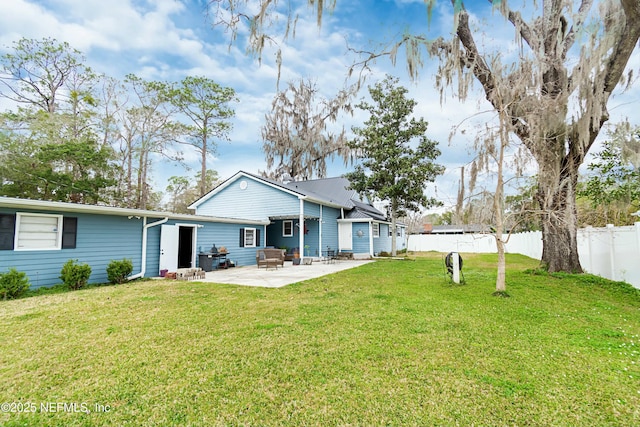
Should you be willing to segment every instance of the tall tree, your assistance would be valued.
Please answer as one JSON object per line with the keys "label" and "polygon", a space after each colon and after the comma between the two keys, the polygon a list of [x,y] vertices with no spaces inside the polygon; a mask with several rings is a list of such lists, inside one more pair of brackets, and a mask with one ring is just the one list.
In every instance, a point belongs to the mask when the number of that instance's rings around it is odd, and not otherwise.
{"label": "tall tree", "polygon": [[3,55],[0,60],[1,71],[0,78],[2,85],[1,96],[24,106],[36,107],[41,110],[50,113],[55,113],[61,101],[68,101],[71,96],[81,97],[87,83],[92,81],[95,77],[89,68],[84,63],[84,58],[81,52],[70,47],[68,43],[59,43],[55,40],[50,38],[39,40],[23,38],[14,43],[13,52]]}
{"label": "tall tree", "polygon": [[436,200],[425,195],[425,186],[444,171],[443,167],[432,162],[440,155],[436,142],[427,138],[426,133],[428,125],[423,118],[417,119],[411,117],[417,102],[406,97],[407,89],[398,85],[398,79],[388,76],[383,80],[368,89],[374,104],[363,101],[355,106],[369,113],[369,118],[362,128],[352,128],[356,138],[347,143],[361,162],[355,166],[355,170],[345,175],[350,181],[352,188],[362,194],[366,194],[373,198],[388,200],[392,223],[392,255],[396,256],[396,223],[398,217],[408,211],[417,211],[421,207],[427,208],[437,204]]}
{"label": "tall tree", "polygon": [[130,90],[130,98],[122,103],[121,110],[121,130],[122,152],[126,156],[125,173],[128,182],[127,189],[127,202],[125,206],[146,209],[152,207],[149,203],[153,200],[152,193],[153,187],[149,184],[153,163],[153,156],[163,157],[173,161],[181,160],[181,154],[171,148],[185,132],[184,126],[173,120],[174,111],[167,101],[165,95],[168,89],[168,83],[153,81],[147,81],[131,74],[126,77],[125,83]]}
{"label": "tall tree", "polygon": [[327,160],[339,155],[346,163],[350,156],[344,129],[330,130],[329,126],[337,121],[341,113],[351,112],[350,101],[354,93],[353,89],[342,90],[332,99],[321,99],[316,84],[309,80],[300,79],[297,83],[290,82],[286,90],[279,92],[273,100],[271,113],[267,114],[262,129],[263,146],[269,171],[265,173],[272,178],[281,179],[288,177],[295,179],[309,179],[315,177],[322,178],[326,176]]}
{"label": "tall tree", "polygon": [[108,200],[110,188],[114,183],[111,164],[113,153],[109,145],[101,144],[95,132],[96,113],[95,108],[97,104],[93,94],[94,86],[100,79],[85,65],[82,54],[65,43],[59,43],[52,39],[34,40],[22,39],[14,44],[14,51],[1,56],[0,95],[18,106],[15,110],[2,112],[2,126],[7,137],[1,144],[0,153],[3,182],[0,190],[3,194],[32,198],[94,204]]}
{"label": "tall tree", "polygon": [[232,128],[232,124],[229,120],[235,113],[230,103],[238,100],[233,89],[221,86],[212,80],[205,77],[196,77],[188,76],[179,83],[169,87],[166,93],[168,102],[177,107],[177,113],[187,117],[188,123],[184,129],[187,135],[187,143],[195,148],[200,155],[201,171],[200,169],[199,193],[202,197],[208,191],[207,184],[207,157],[216,152],[216,143],[213,138],[228,140],[228,135]]}
{"label": "tall tree", "polygon": [[[475,39],[481,32],[472,29],[469,15],[462,0],[451,0],[454,14],[454,32],[451,40],[441,38],[434,40],[423,34],[405,34],[387,50],[372,52],[363,50],[365,56],[359,63],[365,66],[382,56],[389,56],[394,63],[399,48],[406,47],[408,71],[415,78],[423,65],[423,52],[440,59],[440,67],[436,81],[442,94],[456,82],[455,90],[462,100],[467,98],[472,82],[479,83],[486,99],[496,110],[506,114],[512,131],[529,150],[539,165],[537,200],[542,213],[543,250],[542,261],[550,271],[581,271],[577,248],[576,191],[579,167],[609,116],[607,105],[609,98],[623,78],[625,68],[640,37],[640,0],[582,0],[542,0],[525,9],[534,12],[528,21],[504,0],[490,0],[491,7],[500,13],[513,29],[519,50],[510,60],[510,68],[500,67],[500,74],[492,69],[486,58],[503,55],[502,47],[482,52]],[[274,27],[270,25],[283,11],[290,25],[285,26],[285,40],[296,20],[291,0],[261,0],[256,12],[250,14],[247,0],[211,0],[210,5],[220,23],[235,30],[246,22],[250,24],[250,49],[259,53],[273,37],[266,32]],[[315,7],[319,26],[324,11],[336,6],[336,0],[329,2],[308,1],[309,5]],[[430,17],[436,0],[426,2]],[[583,42],[582,46],[576,46],[577,41]]]}

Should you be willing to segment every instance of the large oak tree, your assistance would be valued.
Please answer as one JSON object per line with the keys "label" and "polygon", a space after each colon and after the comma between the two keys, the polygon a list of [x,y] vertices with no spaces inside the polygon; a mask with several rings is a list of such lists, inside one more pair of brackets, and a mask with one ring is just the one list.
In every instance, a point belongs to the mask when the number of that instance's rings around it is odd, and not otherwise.
{"label": "large oak tree", "polygon": [[[390,41],[391,48],[383,51],[359,51],[365,55],[355,61],[363,66],[385,55],[395,60],[399,48],[406,47],[409,74],[413,77],[421,70],[424,52],[441,60],[436,82],[442,91],[455,84],[458,96],[465,100],[470,85],[475,82],[481,86],[487,101],[499,112],[507,115],[509,128],[524,144],[538,163],[539,173],[537,200],[540,207],[544,246],[542,260],[550,271],[581,271],[577,248],[576,193],[578,169],[609,116],[607,104],[612,93],[624,77],[624,71],[640,37],[640,0],[545,0],[529,3],[527,9],[531,13],[527,20],[505,0],[490,0],[485,4],[499,13],[512,28],[519,50],[513,58],[504,58],[511,66],[505,67],[501,62],[498,73],[491,66],[491,59],[502,55],[502,46],[482,50],[475,38],[483,33],[470,23],[470,16],[462,0],[451,0],[454,16],[454,30],[451,37],[434,39],[425,34],[405,34],[398,40]],[[217,23],[230,27],[235,37],[238,27],[248,23],[250,50],[259,54],[270,41],[281,43],[290,35],[297,20],[295,0],[260,0],[258,7],[246,0],[210,0],[210,6]],[[308,0],[307,4],[316,10],[318,26],[324,12],[337,6],[337,0],[325,1]],[[281,27],[272,25],[284,14],[289,17],[287,25]],[[270,32],[279,27],[285,34],[279,38]],[[430,16],[436,0],[426,0]],[[491,22],[486,31],[490,33],[495,26]]]}

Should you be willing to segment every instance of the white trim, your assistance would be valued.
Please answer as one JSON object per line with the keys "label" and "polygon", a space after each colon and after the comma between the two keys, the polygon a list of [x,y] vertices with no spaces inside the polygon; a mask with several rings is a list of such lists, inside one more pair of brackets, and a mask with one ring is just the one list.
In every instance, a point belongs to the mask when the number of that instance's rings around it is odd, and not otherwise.
{"label": "white trim", "polygon": [[[256,230],[258,229],[249,227],[245,227],[244,229],[243,240],[243,247],[248,248],[250,248],[257,247]],[[247,231],[249,231],[250,229],[253,233],[253,243],[249,245],[247,243]]]}
{"label": "white trim", "polygon": [[193,223],[175,223],[179,230],[180,227],[188,228],[192,228],[192,256],[190,261],[192,268],[196,266],[196,258],[198,253],[197,248],[197,234],[198,228],[202,228],[202,225]]}
{"label": "white trim", "polygon": [[323,227],[322,225],[324,221],[323,216],[323,205],[320,205],[320,217],[318,223],[318,240],[319,238],[318,245],[318,253],[321,257],[322,255],[322,237]]}
{"label": "white trim", "polygon": [[374,220],[369,223],[369,252],[370,256],[374,256],[374,252],[373,229]]}
{"label": "white trim", "polygon": [[304,199],[299,197],[299,248],[300,258],[304,258],[304,237],[305,233],[304,232],[305,228],[304,211]]}
{"label": "white trim", "polygon": [[152,227],[166,223],[170,219],[166,217],[165,218],[150,224],[147,224],[147,217],[144,217],[143,220],[142,245],[141,268],[140,272],[134,275],[129,276],[128,280],[131,280],[144,277],[146,272],[147,246],[147,230]]}
{"label": "white trim", "polygon": [[223,190],[234,184],[238,179],[243,178],[250,179],[256,182],[259,182],[272,188],[294,196],[300,199],[308,200],[317,204],[325,204],[325,205],[337,208],[343,208],[344,206],[340,204],[333,204],[326,200],[322,200],[311,197],[301,192],[289,188],[283,185],[278,185],[243,171],[239,171],[233,175],[217,187],[212,190],[201,198],[196,201],[187,207],[190,209],[196,209],[205,202]]}
{"label": "white trim", "polygon": [[187,221],[194,221],[224,223],[262,225],[268,224],[269,220],[257,220],[225,218],[199,215],[182,214],[136,209],[111,207],[105,206],[76,204],[72,203],[22,199],[0,196],[0,207],[20,209],[37,209],[50,211],[82,213],[122,216],[139,217],[137,218],[148,217],[164,218]]}
{"label": "white trim", "polygon": [[[40,251],[61,250],[62,246],[63,222],[63,215],[57,214],[29,213],[31,212],[16,212],[16,220],[14,234],[14,251]],[[35,217],[56,219],[56,225],[54,230],[48,233],[56,233],[54,246],[38,247],[20,247],[19,243],[21,234],[22,218],[25,217]]]}
{"label": "white trim", "polygon": [[290,190],[284,187],[278,186],[272,183],[251,175],[243,171],[239,171],[233,175],[217,187],[212,190],[201,198],[197,200],[188,207],[190,209],[195,209],[218,193],[237,182],[241,178],[249,179],[256,182],[260,182],[266,185],[298,197],[306,197],[301,193]]}
{"label": "white trim", "polygon": [[[380,223],[375,221],[374,221],[372,222],[371,223],[371,231],[373,238],[380,238]],[[377,234],[375,231],[377,227]]]}

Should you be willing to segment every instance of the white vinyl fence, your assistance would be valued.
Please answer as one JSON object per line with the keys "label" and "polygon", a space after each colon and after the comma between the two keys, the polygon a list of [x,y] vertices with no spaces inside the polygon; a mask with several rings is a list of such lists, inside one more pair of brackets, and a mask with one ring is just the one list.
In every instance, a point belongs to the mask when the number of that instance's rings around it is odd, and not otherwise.
{"label": "white vinyl fence", "polygon": [[[611,225],[600,228],[589,227],[578,230],[577,241],[581,265],[586,272],[614,280],[630,283],[636,288],[640,288],[640,221],[631,226],[615,227]],[[472,234],[450,235],[427,234],[408,236],[408,251],[434,251],[447,253],[452,251],[461,252],[486,253],[493,253],[497,252],[494,236],[485,234]],[[519,253],[535,259],[541,259],[542,253],[542,237],[541,232],[527,232],[512,235],[506,245],[506,252],[511,253]]]}

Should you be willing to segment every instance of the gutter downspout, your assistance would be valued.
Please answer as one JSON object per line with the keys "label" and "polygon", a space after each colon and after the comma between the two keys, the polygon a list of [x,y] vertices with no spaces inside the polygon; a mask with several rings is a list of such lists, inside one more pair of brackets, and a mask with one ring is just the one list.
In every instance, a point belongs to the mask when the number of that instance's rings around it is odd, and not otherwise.
{"label": "gutter downspout", "polygon": [[147,223],[147,219],[146,215],[143,219],[142,247],[141,262],[141,271],[134,275],[128,277],[128,280],[138,279],[144,277],[146,270],[147,248],[147,230],[152,227],[163,224],[167,222],[169,218],[167,217],[161,220],[148,224]]}

